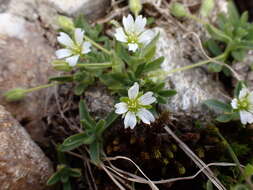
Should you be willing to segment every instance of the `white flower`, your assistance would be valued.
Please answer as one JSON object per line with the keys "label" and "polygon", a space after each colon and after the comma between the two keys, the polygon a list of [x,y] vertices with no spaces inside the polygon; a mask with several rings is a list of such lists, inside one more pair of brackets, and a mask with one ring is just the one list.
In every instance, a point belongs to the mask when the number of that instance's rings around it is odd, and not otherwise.
{"label": "white flower", "polygon": [[154,33],[150,30],[145,30],[145,26],[147,22],[147,19],[142,17],[141,15],[136,17],[135,22],[132,16],[132,15],[129,14],[127,17],[123,17],[123,24],[124,28],[121,27],[116,29],[115,38],[119,41],[127,44],[128,46],[129,51],[133,51],[134,52],[143,45],[147,45],[152,39],[154,37]]}
{"label": "white flower", "polygon": [[248,92],[250,91],[246,88],[244,88],[240,91],[239,96],[239,98],[236,98],[232,100],[231,104],[232,108],[239,111],[240,117],[242,124],[253,123],[253,92]]}
{"label": "white flower", "polygon": [[63,59],[63,57],[70,66],[74,66],[77,64],[78,60],[81,55],[89,53],[91,50],[91,45],[90,43],[83,40],[84,36],[84,32],[82,29],[78,28],[76,28],[74,32],[74,40],[71,39],[69,35],[63,32],[60,32],[60,34],[57,38],[58,42],[62,45],[66,47],[65,48],[57,50],[55,53],[57,58],[59,59]]}
{"label": "white flower", "polygon": [[148,92],[141,96],[140,96],[138,83],[134,83],[134,85],[128,89],[128,97],[124,98],[122,98],[122,102],[116,104],[115,107],[116,108],[115,113],[120,114],[122,114],[124,118],[125,116],[124,123],[125,128],[131,127],[129,128],[133,129],[137,123],[137,118],[141,120],[142,120],[143,123],[148,124],[155,121],[153,114],[149,111],[147,109],[151,108],[151,104],[155,102],[157,98],[153,97],[153,92]]}

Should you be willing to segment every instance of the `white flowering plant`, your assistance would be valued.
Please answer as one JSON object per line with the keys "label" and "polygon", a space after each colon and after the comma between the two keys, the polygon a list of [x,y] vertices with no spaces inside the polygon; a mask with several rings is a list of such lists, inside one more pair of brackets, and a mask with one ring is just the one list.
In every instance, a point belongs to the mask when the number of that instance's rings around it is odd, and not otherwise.
{"label": "white flowering plant", "polygon": [[244,125],[253,123],[253,92],[250,91],[242,81],[238,82],[238,83],[234,93],[234,97],[229,104],[224,103],[214,99],[205,101],[204,104],[213,109],[217,109],[221,111],[223,113],[215,119],[218,121],[221,122],[228,122],[232,120],[236,120],[240,119],[241,123]]}

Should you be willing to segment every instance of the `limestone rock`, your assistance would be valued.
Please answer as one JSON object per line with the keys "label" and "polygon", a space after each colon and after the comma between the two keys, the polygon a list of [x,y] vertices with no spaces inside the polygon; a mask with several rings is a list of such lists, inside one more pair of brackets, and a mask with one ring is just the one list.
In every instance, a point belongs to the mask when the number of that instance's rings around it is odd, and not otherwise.
{"label": "limestone rock", "polygon": [[0,167],[0,190],[42,190],[46,188],[45,184],[48,178],[52,175],[53,171],[52,167],[50,162],[40,149],[31,139],[23,127],[5,110],[3,106],[0,106]]}
{"label": "limestone rock", "polygon": [[[28,88],[35,87],[48,82],[48,78],[53,72],[50,63],[54,57],[54,49],[49,45],[47,40],[43,36],[43,32],[40,27],[40,26],[35,23],[27,22],[23,18],[7,13],[2,13],[0,16],[0,58],[1,56],[0,65],[0,94],[2,94],[8,90],[19,87]],[[1,104],[5,106],[18,120],[23,122],[36,140],[36,137],[42,136],[43,126],[40,120],[46,112],[46,100],[48,96],[48,90],[43,90],[29,94],[27,98],[18,103],[7,103],[2,96],[0,98]],[[37,130],[39,130],[37,135]]]}
{"label": "limestone rock", "polygon": [[[199,119],[208,119],[208,117],[211,117],[210,112],[207,108],[202,105],[203,101],[210,99],[218,99],[225,102],[226,100],[224,97],[223,93],[225,94],[221,84],[217,81],[214,81],[203,68],[196,68],[188,70],[174,73],[168,76],[167,81],[167,87],[177,90],[177,95],[170,99],[169,103],[163,107],[169,110],[176,114],[186,114],[194,118]],[[170,32],[172,31],[166,31],[161,28],[156,28],[156,32],[160,32],[160,38],[157,44],[157,56],[164,56],[165,60],[162,66],[163,70],[167,71],[195,63],[188,57],[186,57],[186,48],[191,45],[185,43],[182,39],[179,42]],[[195,60],[202,58],[197,51],[192,52],[192,50],[189,52],[196,57]]]}

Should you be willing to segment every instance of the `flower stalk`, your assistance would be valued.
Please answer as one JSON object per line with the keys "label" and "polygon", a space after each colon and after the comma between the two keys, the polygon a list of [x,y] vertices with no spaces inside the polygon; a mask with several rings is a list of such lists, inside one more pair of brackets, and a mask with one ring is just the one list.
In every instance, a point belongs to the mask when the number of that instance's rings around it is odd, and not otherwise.
{"label": "flower stalk", "polygon": [[105,53],[109,55],[112,53],[108,50],[104,48],[99,44],[95,42],[95,41],[88,37],[89,36],[84,35],[84,39],[91,43],[93,46],[99,49]]}

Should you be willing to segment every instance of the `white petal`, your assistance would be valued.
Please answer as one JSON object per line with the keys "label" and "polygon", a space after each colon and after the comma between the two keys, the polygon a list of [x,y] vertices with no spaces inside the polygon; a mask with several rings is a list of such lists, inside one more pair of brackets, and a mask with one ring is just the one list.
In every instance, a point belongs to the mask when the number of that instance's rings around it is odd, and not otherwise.
{"label": "white petal", "polygon": [[146,23],[147,23],[147,19],[142,17],[142,15],[141,15],[137,16],[137,17],[135,21],[135,31],[138,35],[139,34],[144,31]]}
{"label": "white petal", "polygon": [[121,27],[122,28],[117,28],[116,31],[115,35],[114,35],[117,41],[124,42],[124,43],[127,42],[127,37],[124,32],[123,28]]}
{"label": "white petal", "polygon": [[91,43],[89,42],[84,42],[82,46],[82,53],[85,54],[89,53],[91,50]]}
{"label": "white petal", "polygon": [[115,113],[119,114],[123,114],[127,112],[128,111],[128,107],[126,103],[123,102],[115,104],[114,108],[115,107],[116,108]]}
{"label": "white petal", "polygon": [[134,128],[137,122],[137,120],[135,114],[129,111],[128,113],[127,111],[127,113],[124,120],[124,124],[125,128],[131,127],[129,128],[133,129]]}
{"label": "white petal", "polygon": [[66,59],[66,63],[67,61],[71,67],[72,65],[72,67],[76,65],[79,58],[79,55],[75,55],[75,56],[70,57]]}
{"label": "white petal", "polygon": [[137,116],[141,119],[143,123],[147,124],[151,124],[150,123],[155,121],[155,119],[152,113],[146,109],[143,108],[141,109],[137,112]]}
{"label": "white petal", "polygon": [[243,110],[241,111],[240,112],[240,117],[242,124],[253,123],[253,114],[244,110]]}
{"label": "white petal", "polygon": [[74,35],[75,37],[75,42],[79,45],[81,45],[83,42],[84,35],[84,31],[80,28],[76,28],[75,31]]}
{"label": "white petal", "polygon": [[128,96],[131,100],[132,99],[138,98],[137,97],[139,93],[139,86],[137,82],[135,82],[133,86],[129,88],[128,92]]}
{"label": "white petal", "polygon": [[134,43],[129,43],[128,46],[129,51],[131,51],[135,52],[138,48],[138,44]]}
{"label": "white petal", "polygon": [[253,105],[253,92],[250,92],[248,96],[248,100],[251,105]]}
{"label": "white petal", "polygon": [[147,44],[154,38],[155,34],[152,30],[147,30],[143,32],[139,37],[139,42],[146,45]]}
{"label": "white petal", "polygon": [[138,99],[140,104],[143,105],[149,105],[155,102],[156,100],[155,96],[154,98],[153,96],[153,92],[148,92],[143,95]]}
{"label": "white petal", "polygon": [[240,91],[239,96],[240,99],[243,98],[248,95],[249,91],[247,88],[244,88]]}
{"label": "white petal", "polygon": [[60,36],[57,37],[58,42],[61,43],[61,44],[71,48],[74,47],[74,43],[70,37],[69,36],[69,35],[63,32],[60,32]]}
{"label": "white petal", "polygon": [[71,56],[72,54],[71,50],[67,49],[60,49],[56,51],[55,54],[58,59],[60,59]]}
{"label": "white petal", "polygon": [[131,33],[134,32],[135,28],[134,26],[135,26],[133,17],[131,17],[133,16],[129,14],[127,17],[123,17],[123,24],[124,28],[127,33]]}
{"label": "white petal", "polygon": [[236,98],[231,101],[231,105],[233,109],[237,109],[238,107],[238,100]]}

